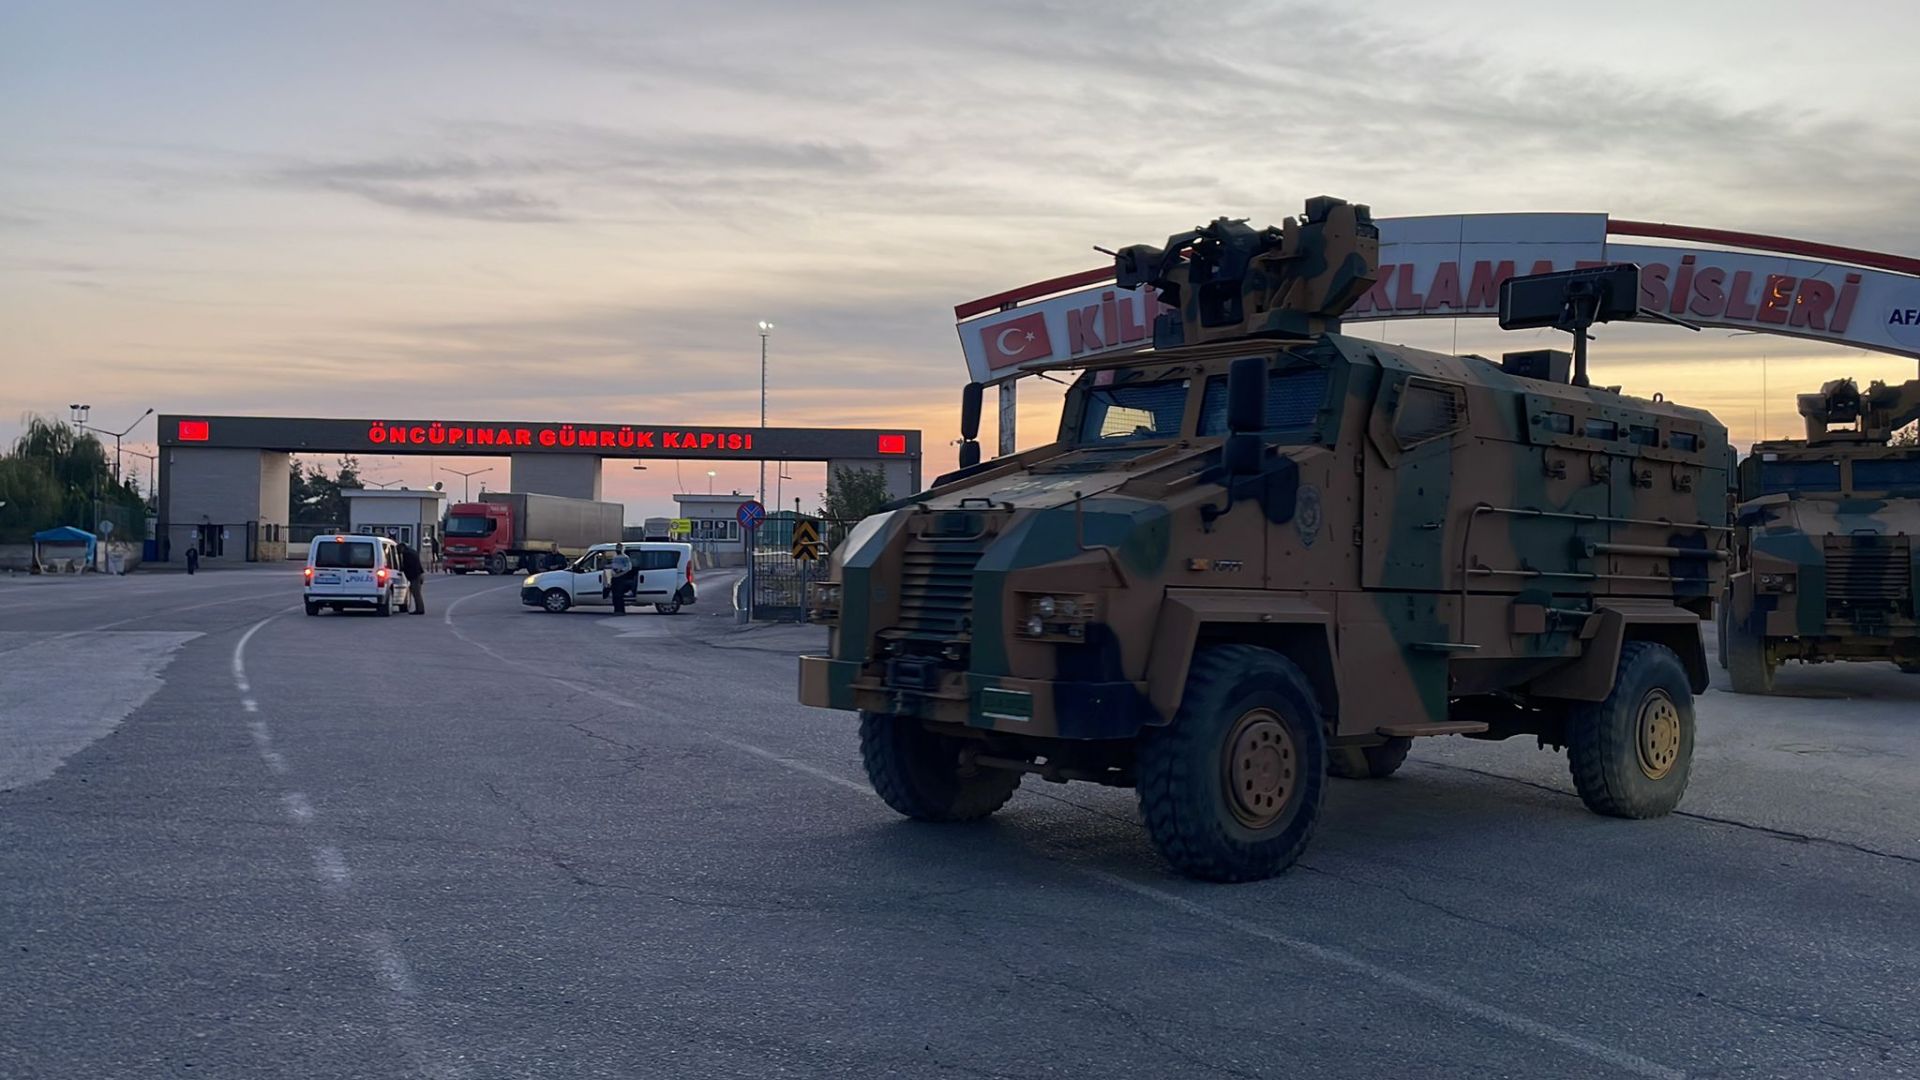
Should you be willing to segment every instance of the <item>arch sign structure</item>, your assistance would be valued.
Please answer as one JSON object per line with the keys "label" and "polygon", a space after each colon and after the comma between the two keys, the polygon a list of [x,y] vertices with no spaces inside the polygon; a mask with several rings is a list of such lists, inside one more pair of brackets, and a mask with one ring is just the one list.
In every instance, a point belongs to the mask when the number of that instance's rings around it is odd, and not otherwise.
{"label": "arch sign structure", "polygon": [[[1438,215],[1376,220],[1381,232],[1380,269],[1376,284],[1347,314],[1348,321],[1496,316],[1500,283],[1510,276],[1631,261],[1642,266],[1642,307],[1701,325],[1791,336],[1920,358],[1920,259],[1777,237],[1675,225],[1610,219],[1606,214],[1520,214]],[[972,380],[1003,384],[1002,420],[1009,420],[1011,381],[1033,367],[1151,346],[1153,320],[1161,305],[1142,290],[1118,290],[1111,266],[1037,283],[956,306],[958,330]],[[1632,242],[1640,238],[1668,241],[1658,245]],[[1003,428],[1002,453],[1010,452]]]}

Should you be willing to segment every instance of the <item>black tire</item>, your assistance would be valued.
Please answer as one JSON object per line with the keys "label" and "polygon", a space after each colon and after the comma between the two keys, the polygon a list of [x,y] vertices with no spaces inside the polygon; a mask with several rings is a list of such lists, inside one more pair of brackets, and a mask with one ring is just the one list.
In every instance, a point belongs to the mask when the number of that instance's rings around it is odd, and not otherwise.
{"label": "black tire", "polygon": [[1649,818],[1667,814],[1679,804],[1689,781],[1695,736],[1693,697],[1681,660],[1666,646],[1646,641],[1629,641],[1623,645],[1612,692],[1602,702],[1575,704],[1569,723],[1568,763],[1574,784],[1585,805],[1596,814],[1625,818]]}
{"label": "black tire", "polygon": [[1023,773],[982,768],[963,775],[958,758],[966,741],[926,731],[916,719],[865,712],[861,713],[860,742],[863,763],[874,790],[886,804],[909,819],[931,822],[962,822],[983,819],[1005,805],[1019,786]]}
{"label": "black tire", "polygon": [[375,614],[380,617],[390,617],[393,612],[393,600],[391,590],[382,593],[375,606]]}
{"label": "black tire", "polygon": [[[1206,881],[1237,882],[1267,878],[1288,868],[1305,848],[1321,814],[1326,787],[1327,757],[1323,717],[1309,681],[1295,663],[1269,650],[1241,644],[1206,648],[1193,657],[1180,709],[1170,725],[1146,729],[1137,747],[1138,801],[1149,834],[1158,851],[1180,872]],[[1244,782],[1232,777],[1243,770]]]}
{"label": "black tire", "polygon": [[565,612],[571,605],[571,601],[565,591],[557,588],[553,588],[545,591],[542,595],[542,606],[545,611],[557,614]]}
{"label": "black tire", "polygon": [[678,601],[664,603],[656,603],[654,607],[657,613],[664,615],[677,615],[681,609],[681,605]]}
{"label": "black tire", "polygon": [[1398,770],[1407,758],[1413,740],[1409,737],[1391,737],[1382,745],[1366,747],[1336,748],[1328,750],[1328,771],[1331,776],[1347,779],[1377,779],[1389,777]]}
{"label": "black tire", "polygon": [[1774,677],[1777,666],[1767,658],[1764,638],[1730,626],[1726,632],[1724,645],[1731,688],[1735,693],[1750,694],[1771,694],[1774,689]]}
{"label": "black tire", "polygon": [[1901,672],[1909,674],[1920,674],[1920,661],[1896,660],[1895,662]]}
{"label": "black tire", "polygon": [[306,616],[317,616],[322,608],[320,603],[312,601],[304,601],[303,604]]}
{"label": "black tire", "polygon": [[469,571],[465,568],[451,568],[450,572],[457,576],[462,576],[464,575]]}
{"label": "black tire", "polygon": [[486,571],[489,575],[504,575],[509,571],[504,554],[496,553],[487,558]]}

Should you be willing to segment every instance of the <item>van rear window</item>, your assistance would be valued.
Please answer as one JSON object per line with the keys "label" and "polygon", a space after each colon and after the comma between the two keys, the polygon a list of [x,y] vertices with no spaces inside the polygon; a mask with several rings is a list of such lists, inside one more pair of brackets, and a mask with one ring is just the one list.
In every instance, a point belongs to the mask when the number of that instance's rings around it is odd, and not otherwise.
{"label": "van rear window", "polygon": [[648,550],[636,552],[631,555],[637,570],[659,570],[677,568],[679,556],[678,551],[670,550]]}
{"label": "van rear window", "polygon": [[374,567],[374,544],[354,541],[340,542],[326,542],[319,545],[314,552],[313,562],[316,567],[337,568],[370,569]]}

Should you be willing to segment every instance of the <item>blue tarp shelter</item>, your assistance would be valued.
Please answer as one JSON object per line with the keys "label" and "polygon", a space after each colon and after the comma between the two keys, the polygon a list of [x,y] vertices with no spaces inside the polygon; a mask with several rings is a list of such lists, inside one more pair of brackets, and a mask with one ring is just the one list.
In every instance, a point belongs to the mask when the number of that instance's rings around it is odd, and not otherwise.
{"label": "blue tarp shelter", "polygon": [[42,549],[48,546],[68,547],[84,546],[85,553],[84,560],[86,566],[95,566],[97,538],[94,534],[72,526],[62,526],[37,532],[31,537],[35,547],[35,560],[40,561]]}

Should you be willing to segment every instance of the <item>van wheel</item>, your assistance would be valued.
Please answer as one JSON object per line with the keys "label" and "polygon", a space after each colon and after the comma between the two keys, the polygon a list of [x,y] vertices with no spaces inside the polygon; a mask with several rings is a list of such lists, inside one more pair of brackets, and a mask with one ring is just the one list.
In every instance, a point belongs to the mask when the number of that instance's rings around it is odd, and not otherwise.
{"label": "van wheel", "polygon": [[1406,760],[1413,740],[1409,737],[1393,737],[1378,746],[1329,749],[1328,755],[1328,773],[1333,776],[1348,779],[1384,778],[1392,775]]}
{"label": "van wheel", "polygon": [[1764,638],[1737,628],[1729,627],[1725,644],[1731,688],[1738,694],[1771,694],[1774,689],[1774,676],[1778,666],[1767,657]]}
{"label": "van wheel", "polygon": [[1275,875],[1292,864],[1305,847],[1321,813],[1327,768],[1324,722],[1310,683],[1295,663],[1270,650],[1241,644],[1206,648],[1194,656],[1180,709],[1170,725],[1146,729],[1137,746],[1138,802],[1155,848],[1177,869],[1193,877],[1220,882],[1250,881]]}
{"label": "van wheel", "polygon": [[681,609],[681,605],[678,601],[666,603],[656,603],[654,606],[657,613],[665,615],[677,615]]}
{"label": "van wheel", "polygon": [[542,597],[542,605],[545,610],[552,613],[563,613],[571,606],[571,602],[567,594],[562,589],[554,588],[546,591]]}
{"label": "van wheel", "polygon": [[321,605],[313,601],[304,601],[304,608],[306,616],[317,616],[321,609]]}
{"label": "van wheel", "polygon": [[1576,790],[1589,809],[1603,815],[1628,818],[1649,818],[1667,814],[1680,802],[1689,781],[1695,734],[1694,702],[1685,671],[1678,657],[1666,646],[1646,641],[1629,641],[1623,645],[1612,692],[1600,703],[1576,703],[1568,724],[1568,762]]}
{"label": "van wheel", "polygon": [[393,610],[393,598],[390,590],[382,593],[375,607],[375,614],[380,617],[390,617]]}
{"label": "van wheel", "polygon": [[873,788],[887,805],[911,819],[933,822],[959,822],[983,819],[1005,805],[1019,785],[1023,774],[1018,772],[983,768],[962,772],[959,757],[965,741],[927,731],[913,718],[861,712],[860,744],[863,763]]}

